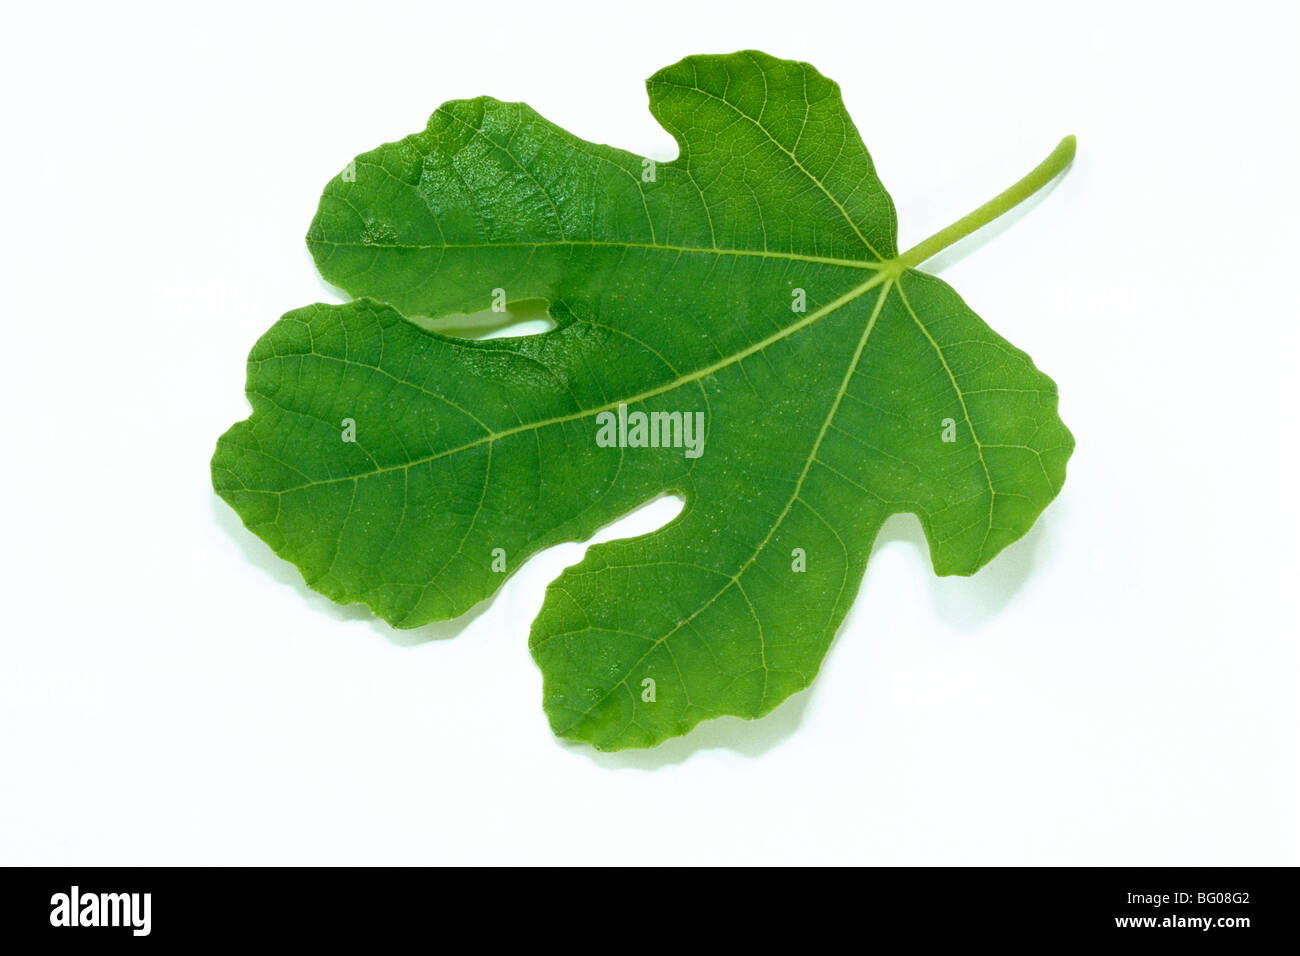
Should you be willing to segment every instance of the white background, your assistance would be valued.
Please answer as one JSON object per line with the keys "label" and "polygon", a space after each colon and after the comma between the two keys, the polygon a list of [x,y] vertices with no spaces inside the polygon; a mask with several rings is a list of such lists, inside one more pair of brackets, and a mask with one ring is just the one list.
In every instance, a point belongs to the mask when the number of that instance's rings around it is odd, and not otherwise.
{"label": "white background", "polygon": [[[354,3],[335,4],[29,4],[6,12],[3,221],[3,617],[0,656],[0,863],[605,863],[1300,864],[1296,608],[1297,306],[1297,13],[1285,3],[905,3]],[[675,147],[646,111],[644,77],[687,54],[749,47],[812,62],[836,81],[897,204],[904,248],[999,192],[1072,131],[1080,153],[1065,178],[1022,210],[928,264],[1059,383],[1062,415],[1079,442],[1064,491],[1031,534],[973,579],[935,579],[913,518],[893,518],[878,542],[860,594],[813,687],[761,721],[718,720],[654,751],[601,755],[550,736],[525,638],[546,583],[583,551],[572,543],[535,558],[469,620],[400,633],[310,592],[211,492],[207,464],[217,435],[246,414],[243,361],[254,340],[285,310],[339,296],[317,278],[302,240],[323,185],[355,154],[418,129],[441,101],[481,94],[523,100],[582,137],[669,159]],[[644,531],[674,513],[664,500],[600,536]]]}

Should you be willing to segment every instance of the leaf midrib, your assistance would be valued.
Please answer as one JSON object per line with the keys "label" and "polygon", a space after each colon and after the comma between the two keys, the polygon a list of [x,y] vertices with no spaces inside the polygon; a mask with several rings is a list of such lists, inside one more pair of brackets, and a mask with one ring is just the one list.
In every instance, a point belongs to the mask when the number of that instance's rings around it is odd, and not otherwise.
{"label": "leaf midrib", "polygon": [[[765,349],[836,311],[872,289],[897,277],[898,270],[884,266],[870,278],[816,311],[757,342],[722,359],[689,373],[677,377],[671,381],[633,395],[617,398],[601,405],[487,434],[464,444],[405,462],[338,477],[317,480],[282,489],[263,489],[267,493],[281,495],[316,487],[367,478],[390,472],[403,470],[466,451],[516,434],[577,420],[604,411],[614,410],[621,404],[634,404],[672,391],[713,374]],[[424,332],[429,335],[444,338],[432,332]]]}
{"label": "leaf midrib", "polygon": [[748,257],[804,262],[859,269],[878,270],[884,266],[881,261],[851,259],[780,252],[765,250],[729,249],[718,247],[693,247],[641,242],[560,239],[530,242],[434,243],[340,241],[308,238],[308,245],[351,248],[413,250],[484,249],[533,249],[562,246],[602,247],[626,249],[640,249],[690,254]]}

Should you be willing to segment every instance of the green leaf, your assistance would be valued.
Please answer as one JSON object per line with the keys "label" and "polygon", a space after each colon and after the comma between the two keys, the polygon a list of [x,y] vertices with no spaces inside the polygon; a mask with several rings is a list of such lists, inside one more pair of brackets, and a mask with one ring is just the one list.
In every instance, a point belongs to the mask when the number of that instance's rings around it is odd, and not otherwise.
{"label": "green leaf", "polygon": [[[346,305],[315,305],[286,314],[252,349],[246,388],[254,413],[221,437],[212,464],[214,487],[256,534],[300,569],[310,586],[341,603],[362,602],[398,628],[456,617],[493,593],[531,554],[559,542],[581,539],[662,492],[684,498],[682,514],[653,534],[596,545],[549,586],[529,642],[544,679],[544,707],[555,733],[606,749],[651,746],[718,715],[762,716],[810,682],[852,602],[881,522],[898,511],[920,517],[937,574],[972,574],[1025,532],[1061,487],[1073,440],[1057,415],[1057,389],[1024,353],[998,336],[945,284],[913,266],[1039,189],[1070,160],[1073,139],[1004,195],[900,257],[893,206],[832,82],[808,65],[751,52],[686,58],[648,81],[651,111],[679,143],[680,157],[664,164],[576,138],[522,105],[481,98],[444,104],[421,132],[363,155],[326,188],[307,240],[323,276],[359,299]],[[558,327],[543,335],[476,341],[448,337],[409,320],[482,310],[503,299],[545,298]],[[656,413],[658,447],[636,447],[638,413]]]}

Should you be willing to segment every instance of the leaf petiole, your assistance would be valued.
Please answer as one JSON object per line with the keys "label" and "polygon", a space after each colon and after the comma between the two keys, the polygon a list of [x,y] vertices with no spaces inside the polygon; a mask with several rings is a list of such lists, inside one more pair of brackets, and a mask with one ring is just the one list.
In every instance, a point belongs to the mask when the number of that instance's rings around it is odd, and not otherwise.
{"label": "leaf petiole", "polygon": [[1069,165],[1076,152],[1076,137],[1068,134],[1043,161],[1024,177],[1007,189],[975,210],[884,264],[884,268],[900,272],[918,265],[1014,208],[1044,187]]}

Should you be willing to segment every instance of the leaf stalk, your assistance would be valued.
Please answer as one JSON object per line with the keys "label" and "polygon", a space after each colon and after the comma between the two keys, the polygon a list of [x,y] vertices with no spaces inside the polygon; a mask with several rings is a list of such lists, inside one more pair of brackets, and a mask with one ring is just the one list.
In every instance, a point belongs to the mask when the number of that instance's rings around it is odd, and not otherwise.
{"label": "leaf stalk", "polygon": [[1029,173],[1006,190],[965,216],[889,261],[884,266],[900,273],[918,265],[1006,213],[1046,186],[1068,166],[1076,153],[1076,138],[1072,135],[1065,136],[1051,153]]}

